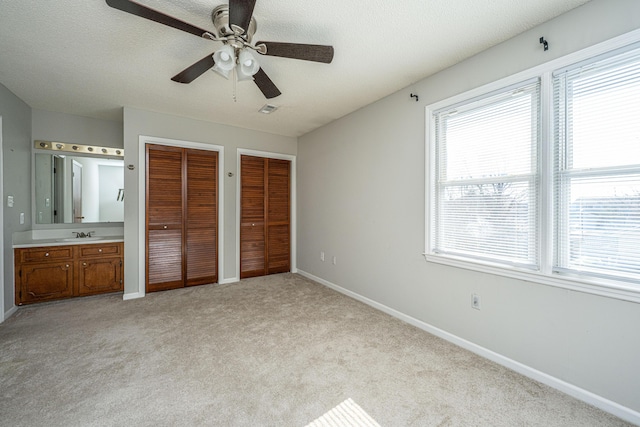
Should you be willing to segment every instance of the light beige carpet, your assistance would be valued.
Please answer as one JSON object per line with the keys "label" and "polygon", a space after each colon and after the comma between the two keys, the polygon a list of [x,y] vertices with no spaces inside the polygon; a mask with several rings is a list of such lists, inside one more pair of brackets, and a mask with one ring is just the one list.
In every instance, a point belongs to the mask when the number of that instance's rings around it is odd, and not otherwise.
{"label": "light beige carpet", "polygon": [[380,427],[380,425],[372,418],[358,405],[350,398],[349,398],[317,419],[310,423],[304,427]]}
{"label": "light beige carpet", "polygon": [[336,404],[350,398],[382,426],[626,426],[621,420],[482,358],[300,276],[284,274],[240,281],[236,284],[212,285],[150,294],[142,299],[123,301],[119,294],[24,307],[0,326],[0,425],[14,426],[304,426],[331,410]]}

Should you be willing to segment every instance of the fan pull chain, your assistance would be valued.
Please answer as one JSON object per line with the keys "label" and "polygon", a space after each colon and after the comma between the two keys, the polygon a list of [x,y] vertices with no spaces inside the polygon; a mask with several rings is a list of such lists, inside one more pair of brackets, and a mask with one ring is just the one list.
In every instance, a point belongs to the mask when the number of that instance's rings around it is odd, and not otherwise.
{"label": "fan pull chain", "polygon": [[233,73],[233,97],[234,103],[237,103],[237,80],[238,82],[236,68],[235,66],[232,71]]}

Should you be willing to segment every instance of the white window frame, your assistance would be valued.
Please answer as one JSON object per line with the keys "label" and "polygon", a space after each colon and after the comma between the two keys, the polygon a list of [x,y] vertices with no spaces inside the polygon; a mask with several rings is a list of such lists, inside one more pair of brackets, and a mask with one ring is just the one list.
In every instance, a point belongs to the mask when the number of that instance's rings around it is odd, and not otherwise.
{"label": "white window frame", "polygon": [[[535,67],[430,105],[425,108],[425,193],[425,249],[424,256],[427,261],[456,267],[524,280],[546,285],[629,301],[640,302],[640,285],[629,282],[593,277],[588,278],[554,274],[553,269],[553,168],[553,100],[552,73],[557,70],[598,56],[640,41],[640,29],[548,62]],[[436,178],[434,174],[437,160],[435,154],[435,122],[433,113],[449,106],[470,100],[534,78],[541,78],[540,107],[541,142],[539,156],[540,160],[539,170],[540,176],[539,223],[538,229],[540,270],[534,271],[494,263],[435,253],[431,245],[432,213],[434,206],[433,182]]]}
{"label": "white window frame", "polygon": [[[442,176],[437,177],[439,170],[436,164],[438,161],[435,143],[432,147],[434,151],[433,157],[434,161],[432,170],[433,184],[441,189],[448,186],[476,184],[487,184],[501,182],[511,182],[522,183],[526,181],[536,200],[530,210],[536,212],[532,219],[537,222],[529,229],[529,235],[533,237],[535,241],[532,245],[537,248],[539,239],[537,235],[538,216],[540,211],[537,206],[539,202],[539,154],[537,154],[539,144],[535,141],[535,153],[528,159],[534,165],[529,173],[496,177],[465,179],[451,179],[444,183],[440,182]],[[431,112],[434,125],[434,132],[436,132],[437,120],[435,116],[452,111],[458,111],[459,109],[472,110],[480,106],[486,106],[488,101],[496,96],[501,97],[501,102],[506,100],[506,95],[524,90],[522,88],[535,86],[540,89],[540,78],[519,82],[514,85],[509,85],[483,95],[478,98],[470,99],[465,102],[448,106],[443,110]],[[540,251],[537,249],[534,256],[536,260],[531,260],[533,264],[519,263],[504,259],[500,261],[498,256],[487,255],[487,257],[472,255],[461,255],[468,259],[476,259],[482,262],[491,262],[492,257],[496,259],[496,265],[528,265],[524,268],[529,271],[536,266]],[[532,109],[536,111],[532,115],[536,117],[536,140],[540,140],[540,113],[538,105]],[[434,193],[432,217],[440,207],[436,202]],[[437,233],[431,234],[431,244],[442,236]],[[539,99],[540,93],[538,93],[538,102],[540,105]],[[440,164],[440,170],[445,167]],[[455,256],[454,254],[446,253],[450,256]],[[432,251],[436,251],[435,246]]]}

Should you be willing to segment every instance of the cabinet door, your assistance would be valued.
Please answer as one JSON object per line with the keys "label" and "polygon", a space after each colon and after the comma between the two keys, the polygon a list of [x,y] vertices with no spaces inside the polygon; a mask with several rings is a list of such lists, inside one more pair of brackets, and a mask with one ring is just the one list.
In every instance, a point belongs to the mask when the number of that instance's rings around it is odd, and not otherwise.
{"label": "cabinet door", "polygon": [[218,281],[217,268],[217,178],[218,173],[217,164],[217,152],[187,149],[185,153],[187,186],[186,199],[186,272],[185,286],[189,286],[214,283]]}
{"label": "cabinet door", "polygon": [[148,292],[183,287],[184,266],[183,241],[183,172],[182,149],[178,148],[152,145],[147,145],[146,217],[146,263],[147,273],[146,288]]}
{"label": "cabinet door", "polygon": [[73,294],[73,280],[74,276],[73,261],[66,262],[34,264],[31,265],[27,264],[19,266],[18,279],[20,281],[16,298],[18,304],[36,302],[71,297]]}
{"label": "cabinet door", "polygon": [[110,292],[114,292],[123,290],[122,275],[122,260],[119,258],[105,258],[101,259],[91,259],[79,262],[78,283],[78,295],[89,295]]}
{"label": "cabinet door", "polygon": [[290,162],[285,160],[267,159],[267,264],[267,274],[281,273],[290,271]]}
{"label": "cabinet door", "polygon": [[241,160],[241,202],[240,247],[240,277],[245,278],[265,275],[266,244],[265,215],[265,158],[242,155]]}

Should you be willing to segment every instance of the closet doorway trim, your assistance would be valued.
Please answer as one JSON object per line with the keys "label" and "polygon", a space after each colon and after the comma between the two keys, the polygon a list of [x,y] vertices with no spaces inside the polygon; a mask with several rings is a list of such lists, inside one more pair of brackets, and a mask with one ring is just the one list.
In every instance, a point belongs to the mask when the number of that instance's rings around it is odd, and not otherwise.
{"label": "closet doorway trim", "polygon": [[240,227],[241,221],[240,214],[241,206],[240,193],[241,157],[242,155],[283,160],[287,160],[291,162],[290,205],[290,269],[291,273],[297,273],[296,252],[297,254],[297,223],[296,208],[297,204],[296,177],[296,156],[286,154],[237,148],[236,183],[236,278],[240,278]]}
{"label": "closet doorway trim", "polygon": [[146,280],[146,226],[146,150],[146,144],[152,144],[184,148],[188,148],[218,152],[218,230],[218,282],[220,283],[224,277],[224,184],[224,147],[219,145],[197,142],[147,136],[139,135],[138,180],[138,212],[139,210],[138,221],[138,296],[143,297],[146,292],[145,286]]}

